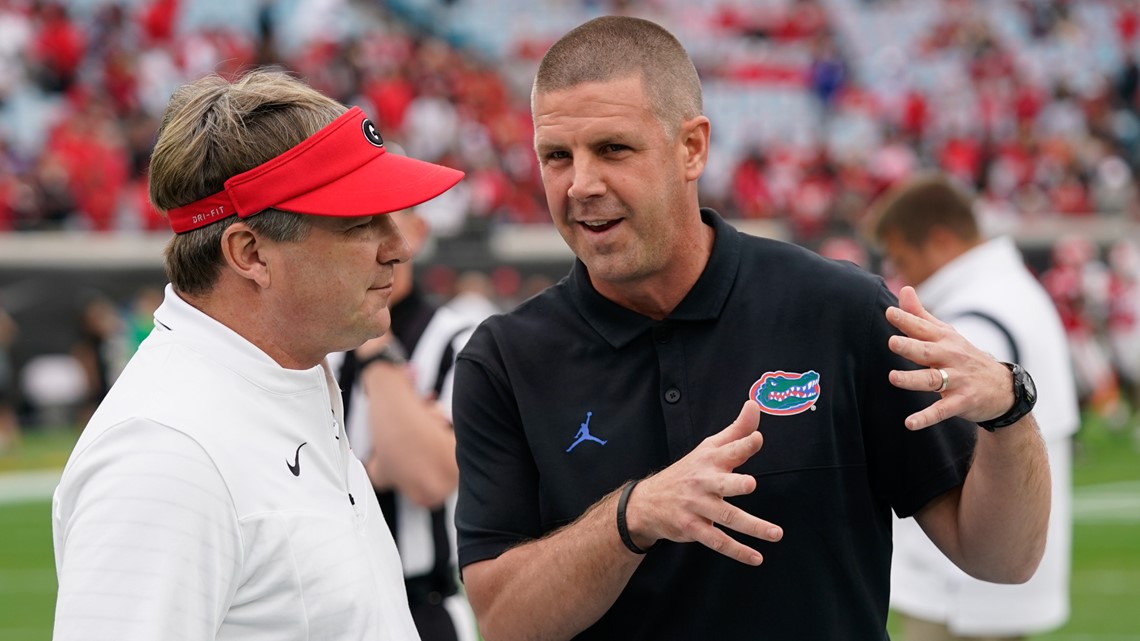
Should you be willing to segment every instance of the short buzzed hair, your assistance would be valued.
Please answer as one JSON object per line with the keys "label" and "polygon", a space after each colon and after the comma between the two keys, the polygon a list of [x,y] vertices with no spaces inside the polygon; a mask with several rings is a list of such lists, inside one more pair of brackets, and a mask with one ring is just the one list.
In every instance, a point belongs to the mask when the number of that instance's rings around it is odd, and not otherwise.
{"label": "short buzzed hair", "polygon": [[924,245],[934,227],[945,227],[961,240],[973,243],[981,238],[974,212],[971,197],[944,175],[939,173],[926,173],[915,177],[893,188],[882,197],[871,213],[875,240],[881,242],[891,233],[898,232],[906,243],[912,246]]}
{"label": "short buzzed hair", "polygon": [[588,21],[567,33],[550,48],[539,65],[532,91],[532,102],[537,95],[568,89],[587,82],[602,82],[640,75],[653,112],[670,132],[675,131],[683,121],[701,115],[703,111],[701,84],[695,66],[682,45],[669,31],[651,21],[627,16],[605,16]]}

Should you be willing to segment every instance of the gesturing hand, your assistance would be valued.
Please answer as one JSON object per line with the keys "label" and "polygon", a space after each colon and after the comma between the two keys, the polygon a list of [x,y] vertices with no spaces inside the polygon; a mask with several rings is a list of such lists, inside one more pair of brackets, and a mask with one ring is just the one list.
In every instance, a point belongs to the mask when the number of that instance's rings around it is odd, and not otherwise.
{"label": "gesturing hand", "polygon": [[750,536],[773,542],[780,540],[783,531],[778,526],[756,517],[725,501],[725,497],[749,494],[757,488],[754,476],[732,472],[761,449],[763,438],[757,430],[760,412],[757,403],[748,401],[734,422],[722,431],[707,438],[686,456],[658,473],[640,482],[632,496],[626,513],[631,535],[641,548],[646,548],[659,539],[681,542],[698,542],[721,554],[751,565],[758,565],[763,561],[760,553],[734,539],[714,525],[720,525]]}
{"label": "gesturing hand", "polygon": [[936,318],[923,307],[914,289],[908,286],[902,289],[899,296],[899,307],[889,307],[886,313],[888,321],[907,336],[891,336],[888,347],[895,353],[915,363],[930,368],[910,371],[893,370],[890,374],[890,382],[898,388],[917,391],[938,391],[942,397],[925,409],[909,416],[905,423],[907,428],[915,430],[924,428],[956,415],[973,422],[989,420],[1006,412],[1013,405],[1013,387],[1009,370],[997,360],[968,342],[950,325]]}

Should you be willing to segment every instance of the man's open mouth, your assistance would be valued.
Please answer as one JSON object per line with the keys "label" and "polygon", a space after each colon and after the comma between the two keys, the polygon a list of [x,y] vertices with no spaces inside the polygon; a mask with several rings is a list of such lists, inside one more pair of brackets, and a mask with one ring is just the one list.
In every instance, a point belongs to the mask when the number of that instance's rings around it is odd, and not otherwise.
{"label": "man's open mouth", "polygon": [[614,219],[616,220],[602,221],[583,221],[579,223],[588,230],[594,232],[602,232],[610,229],[620,223],[622,219]]}

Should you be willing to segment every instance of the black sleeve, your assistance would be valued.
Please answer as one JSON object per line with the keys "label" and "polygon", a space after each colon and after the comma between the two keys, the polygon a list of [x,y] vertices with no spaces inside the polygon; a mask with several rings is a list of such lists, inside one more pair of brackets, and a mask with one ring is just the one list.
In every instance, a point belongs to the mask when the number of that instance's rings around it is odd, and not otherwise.
{"label": "black sleeve", "polygon": [[496,557],[509,548],[541,535],[538,502],[539,476],[527,444],[518,409],[494,336],[485,323],[474,334],[456,360],[453,402],[453,416],[456,435],[459,484],[456,517],[459,564],[461,568],[471,563]]}
{"label": "black sleeve", "polygon": [[912,515],[933,499],[961,485],[964,481],[972,458],[977,428],[973,423],[954,418],[918,431],[909,431],[904,424],[905,417],[938,401],[938,394],[903,390],[891,384],[888,377],[891,369],[912,370],[920,367],[894,353],[888,347],[889,336],[901,333],[886,320],[885,312],[888,306],[897,305],[897,300],[883,284],[879,289],[870,320],[865,347],[861,418],[864,427],[871,478],[877,494],[885,497],[897,515],[904,518]]}

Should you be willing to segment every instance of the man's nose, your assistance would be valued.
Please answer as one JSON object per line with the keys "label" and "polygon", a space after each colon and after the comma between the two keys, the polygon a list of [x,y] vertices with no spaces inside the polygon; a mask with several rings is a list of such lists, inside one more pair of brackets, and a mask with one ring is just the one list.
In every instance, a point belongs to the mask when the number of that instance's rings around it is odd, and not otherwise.
{"label": "man's nose", "polygon": [[384,216],[386,224],[383,239],[378,245],[377,256],[378,262],[385,264],[390,263],[405,263],[411,259],[411,247],[397,225],[396,226],[388,216]]}
{"label": "man's nose", "polygon": [[607,189],[602,176],[602,169],[601,164],[598,160],[588,157],[575,156],[573,163],[573,172],[572,181],[568,193],[569,197],[575,200],[584,201],[590,198],[603,195]]}

